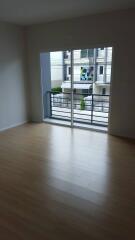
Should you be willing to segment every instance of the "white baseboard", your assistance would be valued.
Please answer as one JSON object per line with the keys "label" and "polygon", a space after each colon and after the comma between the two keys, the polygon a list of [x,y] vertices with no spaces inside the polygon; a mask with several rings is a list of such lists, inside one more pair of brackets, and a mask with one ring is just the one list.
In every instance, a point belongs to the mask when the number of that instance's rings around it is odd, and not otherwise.
{"label": "white baseboard", "polygon": [[27,119],[26,121],[21,122],[13,125],[7,126],[9,127],[2,128],[1,127],[0,132],[6,131],[6,130],[17,127],[18,126],[20,126],[26,123],[28,123]]}

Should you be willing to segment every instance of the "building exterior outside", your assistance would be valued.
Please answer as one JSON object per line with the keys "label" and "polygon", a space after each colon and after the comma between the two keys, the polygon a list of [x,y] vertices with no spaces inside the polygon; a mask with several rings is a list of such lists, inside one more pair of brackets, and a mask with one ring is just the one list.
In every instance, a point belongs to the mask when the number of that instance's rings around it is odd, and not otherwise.
{"label": "building exterior outside", "polygon": [[[74,50],[74,58],[73,77],[74,83],[75,81],[74,87],[78,93],[89,93],[93,92],[93,94],[101,94],[103,95],[110,94],[111,69],[112,57],[112,49],[113,48],[110,47],[106,48],[88,49],[78,50]],[[66,51],[63,55],[64,59],[64,81],[62,85],[63,92],[67,91],[70,87],[71,74],[71,70],[70,51]]]}
{"label": "building exterior outside", "polygon": [[[74,50],[73,74],[74,86],[75,92],[80,93],[89,93],[93,92],[93,94],[101,94],[103,95],[110,94],[111,69],[112,57],[112,49],[113,48],[110,47],[106,48],[85,49],[81,50]],[[63,52],[51,52],[51,81],[52,87],[62,87],[62,91],[65,92],[69,91],[71,86],[70,87],[71,75],[71,55],[70,51],[65,51]]]}

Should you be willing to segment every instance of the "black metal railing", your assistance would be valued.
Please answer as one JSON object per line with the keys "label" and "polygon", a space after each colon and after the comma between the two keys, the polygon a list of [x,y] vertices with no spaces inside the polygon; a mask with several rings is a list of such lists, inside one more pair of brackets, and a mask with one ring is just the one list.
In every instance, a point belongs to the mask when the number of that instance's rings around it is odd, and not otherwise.
{"label": "black metal railing", "polygon": [[[92,95],[86,94],[80,94],[74,93],[73,108],[73,118],[74,122],[84,123],[93,125],[104,126],[108,126],[109,103],[109,95],[91,94]],[[49,106],[49,117],[52,118],[70,121],[71,119],[71,93],[63,93],[47,91],[47,96],[48,102],[47,106]]]}

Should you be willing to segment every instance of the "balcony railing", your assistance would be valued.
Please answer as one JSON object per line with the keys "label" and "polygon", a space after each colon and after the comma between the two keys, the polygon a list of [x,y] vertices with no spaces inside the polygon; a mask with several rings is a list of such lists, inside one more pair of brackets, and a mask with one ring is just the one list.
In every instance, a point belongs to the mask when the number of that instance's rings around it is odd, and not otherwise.
{"label": "balcony railing", "polygon": [[[91,94],[93,95],[84,94],[80,94],[74,93],[73,110],[73,118],[74,122],[82,123],[100,126],[104,126],[107,127],[108,125],[109,103],[109,95]],[[49,117],[51,118],[70,121],[71,119],[71,93],[61,93],[48,91],[47,94],[48,103],[47,106],[49,106]]]}

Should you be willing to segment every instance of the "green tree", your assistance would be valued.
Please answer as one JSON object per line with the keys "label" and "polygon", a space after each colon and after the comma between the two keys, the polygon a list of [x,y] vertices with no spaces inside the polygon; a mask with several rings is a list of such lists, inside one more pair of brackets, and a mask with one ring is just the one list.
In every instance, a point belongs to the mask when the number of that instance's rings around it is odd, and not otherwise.
{"label": "green tree", "polygon": [[54,93],[61,93],[62,92],[62,88],[60,87],[55,87],[50,90]]}

